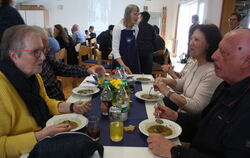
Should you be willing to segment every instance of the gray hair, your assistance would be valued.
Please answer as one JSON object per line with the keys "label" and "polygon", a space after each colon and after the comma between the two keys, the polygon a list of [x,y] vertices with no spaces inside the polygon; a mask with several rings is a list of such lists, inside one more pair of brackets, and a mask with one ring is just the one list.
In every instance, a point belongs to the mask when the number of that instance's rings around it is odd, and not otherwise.
{"label": "gray hair", "polygon": [[47,27],[43,29],[47,32],[47,33],[49,37],[54,37],[53,34],[52,28],[51,27]]}
{"label": "gray hair", "polygon": [[131,4],[127,6],[125,10],[123,21],[124,26],[128,27],[129,23],[131,19],[131,14],[134,10],[135,11],[139,12],[139,7],[137,5]]}
{"label": "gray hair", "polygon": [[36,34],[39,36],[41,36],[41,32],[36,27],[24,25],[15,25],[17,26],[13,26],[5,30],[5,31],[2,38],[1,45],[0,60],[8,59],[9,57],[9,51],[12,50],[18,50],[25,49],[26,45],[25,44],[25,38],[30,35],[32,34]]}

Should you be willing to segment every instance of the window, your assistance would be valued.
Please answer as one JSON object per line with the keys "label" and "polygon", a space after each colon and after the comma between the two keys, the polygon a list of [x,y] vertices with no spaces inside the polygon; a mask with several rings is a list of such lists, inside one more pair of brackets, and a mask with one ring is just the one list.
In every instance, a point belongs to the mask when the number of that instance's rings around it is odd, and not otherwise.
{"label": "window", "polygon": [[192,19],[192,15],[198,14],[199,16],[199,22],[203,22],[204,16],[204,3],[202,0],[198,1],[199,0],[194,0],[190,2],[183,3],[180,5],[178,21],[177,30],[177,38],[176,36],[177,43],[176,52],[178,57],[182,55],[182,53],[185,53],[186,55],[188,48],[188,37],[189,29],[192,24],[191,19]]}

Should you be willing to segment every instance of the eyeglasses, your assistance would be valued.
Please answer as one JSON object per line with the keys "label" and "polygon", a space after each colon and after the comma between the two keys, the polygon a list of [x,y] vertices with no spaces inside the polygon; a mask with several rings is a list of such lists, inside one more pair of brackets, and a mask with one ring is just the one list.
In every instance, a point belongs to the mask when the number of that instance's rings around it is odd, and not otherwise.
{"label": "eyeglasses", "polygon": [[15,50],[15,52],[27,52],[31,53],[34,57],[39,58],[43,52],[44,56],[47,56],[48,52],[48,48],[44,48],[42,49],[28,50],[29,49],[25,50],[27,49],[21,50]]}
{"label": "eyeglasses", "polygon": [[230,18],[229,17],[228,22],[234,21],[237,21],[237,19],[235,18]]}

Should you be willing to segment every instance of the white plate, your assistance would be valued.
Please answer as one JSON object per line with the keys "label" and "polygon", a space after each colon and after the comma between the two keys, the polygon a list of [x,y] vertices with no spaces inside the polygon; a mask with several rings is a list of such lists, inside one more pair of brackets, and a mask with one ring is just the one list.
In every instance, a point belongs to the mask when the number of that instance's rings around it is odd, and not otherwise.
{"label": "white plate", "polygon": [[[135,81],[143,83],[150,83],[154,81],[151,77],[145,76],[136,76],[134,79]],[[148,81],[144,81],[136,80],[139,78],[145,78],[150,79]]]}
{"label": "white plate", "polygon": [[150,93],[148,92],[150,91],[139,91],[135,93],[135,96],[138,98],[142,100],[149,101],[159,101],[160,99],[159,92],[157,92],[151,91],[150,94],[157,95],[158,97],[158,99],[150,99],[142,98],[141,95],[146,94]]}
{"label": "white plate", "polygon": [[68,120],[72,121],[77,122],[78,126],[77,128],[71,129],[71,131],[76,131],[80,129],[81,129],[87,125],[88,121],[88,119],[82,115],[73,113],[72,114],[68,114],[56,115],[54,116],[46,122],[46,127],[49,126],[58,124],[66,120]]}
{"label": "white plate", "polygon": [[[87,96],[92,95],[99,92],[101,90],[99,88],[92,86],[80,86],[78,87],[77,87],[73,89],[72,90],[73,93],[77,95],[83,96]],[[90,89],[94,91],[91,93],[85,94],[81,94],[77,92],[80,90],[84,90],[85,89]]]}
{"label": "white plate", "polygon": [[[165,137],[165,138],[170,139],[176,138],[177,137],[181,134],[182,130],[182,128],[176,123],[172,121],[164,119],[161,119],[164,123],[160,125],[167,126],[166,125],[174,132],[170,135]],[[148,119],[141,121],[139,125],[139,129],[144,135],[148,136],[149,134],[147,130],[150,126],[155,125],[159,125],[159,124],[155,122],[155,119]]]}

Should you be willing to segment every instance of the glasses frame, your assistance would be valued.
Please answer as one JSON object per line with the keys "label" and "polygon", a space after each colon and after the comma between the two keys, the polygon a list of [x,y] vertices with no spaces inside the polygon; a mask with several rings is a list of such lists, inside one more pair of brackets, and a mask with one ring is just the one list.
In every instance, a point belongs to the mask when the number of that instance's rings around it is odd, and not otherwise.
{"label": "glasses frame", "polygon": [[38,58],[41,57],[42,52],[44,55],[45,56],[49,55],[48,54],[49,49],[48,48],[44,48],[43,49],[39,49],[31,50],[27,49],[13,50],[17,53],[20,52],[26,52],[31,53],[34,57]]}

